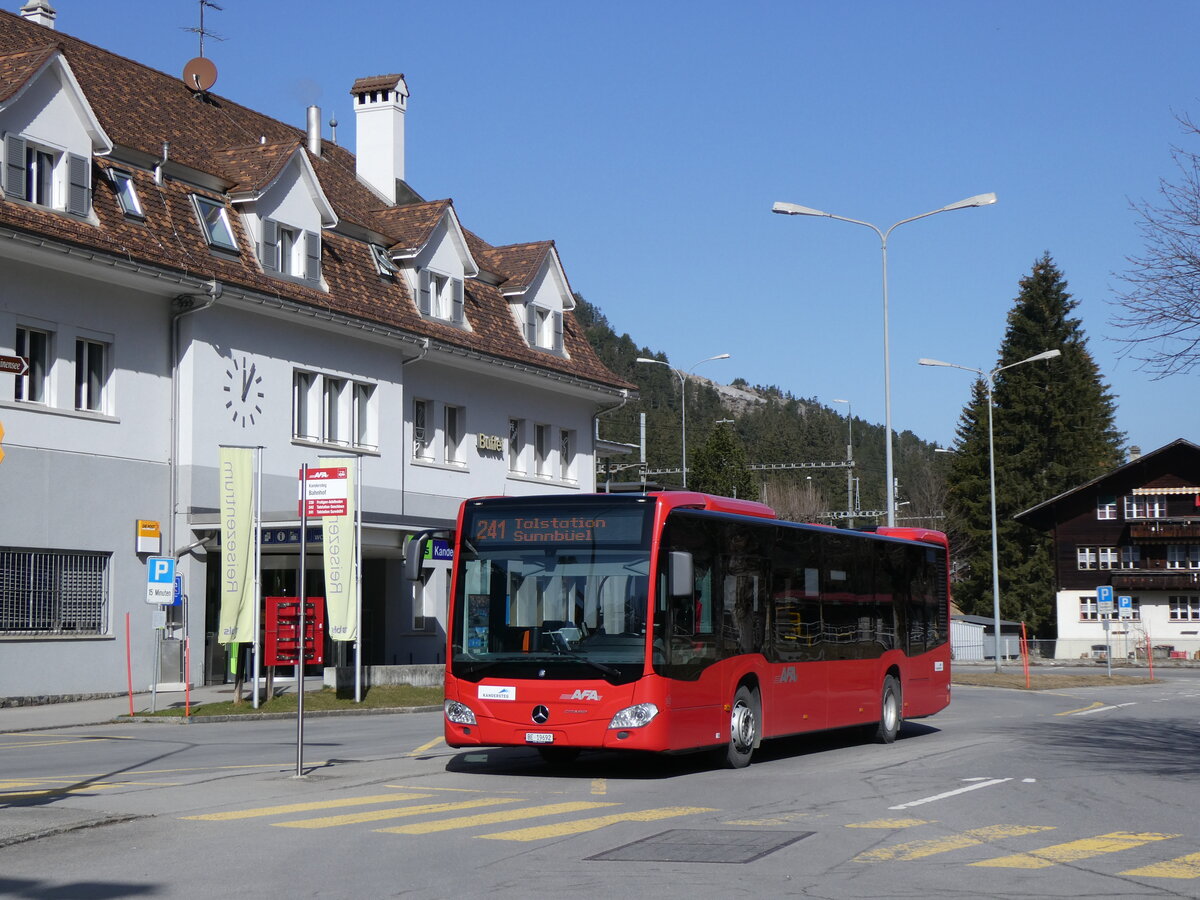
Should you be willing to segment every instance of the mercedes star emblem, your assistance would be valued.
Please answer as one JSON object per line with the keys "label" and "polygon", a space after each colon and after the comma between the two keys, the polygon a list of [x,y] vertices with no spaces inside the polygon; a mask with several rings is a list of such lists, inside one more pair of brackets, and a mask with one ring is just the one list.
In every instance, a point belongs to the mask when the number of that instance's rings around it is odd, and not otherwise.
{"label": "mercedes star emblem", "polygon": [[544,724],[549,718],[549,710],[544,705],[539,705],[533,708],[531,719],[535,724]]}

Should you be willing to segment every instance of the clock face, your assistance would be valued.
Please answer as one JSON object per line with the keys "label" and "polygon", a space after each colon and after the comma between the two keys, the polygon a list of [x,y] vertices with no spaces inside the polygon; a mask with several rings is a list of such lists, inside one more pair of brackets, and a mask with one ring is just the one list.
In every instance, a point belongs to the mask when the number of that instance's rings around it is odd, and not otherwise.
{"label": "clock face", "polygon": [[256,364],[243,355],[240,360],[235,357],[231,361],[231,368],[226,369],[227,381],[224,387],[227,397],[225,407],[230,412],[233,423],[239,423],[244,428],[248,425],[253,425],[263,412],[262,406],[264,395],[262,387],[262,376],[258,374]]}

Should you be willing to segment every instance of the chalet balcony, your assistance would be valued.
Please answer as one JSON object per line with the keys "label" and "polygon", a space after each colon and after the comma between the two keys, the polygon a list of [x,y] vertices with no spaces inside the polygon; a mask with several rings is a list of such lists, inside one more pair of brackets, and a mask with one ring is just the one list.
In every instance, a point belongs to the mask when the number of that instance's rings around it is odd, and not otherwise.
{"label": "chalet balcony", "polygon": [[1200,543],[1200,518],[1173,518],[1171,519],[1161,519],[1134,521],[1129,522],[1129,530],[1131,541],[1139,542]]}
{"label": "chalet balcony", "polygon": [[1137,591],[1141,590],[1166,591],[1176,590],[1193,592],[1200,590],[1200,570],[1190,569],[1166,568],[1166,560],[1144,560],[1137,569],[1111,569],[1111,583],[1114,589]]}

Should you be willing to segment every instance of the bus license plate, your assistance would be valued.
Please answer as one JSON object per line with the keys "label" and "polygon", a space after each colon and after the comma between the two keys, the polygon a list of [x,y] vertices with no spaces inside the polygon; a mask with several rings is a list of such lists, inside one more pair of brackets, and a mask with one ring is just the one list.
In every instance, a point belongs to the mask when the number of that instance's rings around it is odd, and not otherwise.
{"label": "bus license plate", "polygon": [[544,744],[553,743],[555,736],[551,733],[541,733],[531,732],[526,734],[526,739],[527,743],[540,744]]}

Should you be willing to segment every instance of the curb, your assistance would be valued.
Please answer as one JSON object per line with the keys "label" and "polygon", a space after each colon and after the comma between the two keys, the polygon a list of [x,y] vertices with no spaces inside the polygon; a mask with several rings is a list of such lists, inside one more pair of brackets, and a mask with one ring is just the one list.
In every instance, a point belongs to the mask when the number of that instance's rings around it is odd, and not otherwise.
{"label": "curb", "polygon": [[[132,717],[124,716],[110,720],[108,724],[157,724],[180,725],[218,723],[246,721],[296,720],[296,712],[285,713],[254,713],[215,716],[193,715],[188,717],[178,716],[154,716],[136,715]],[[435,712],[441,711],[442,706],[423,706],[415,707],[379,708],[336,710],[321,710],[305,711],[305,719],[344,716],[357,716]]]}

